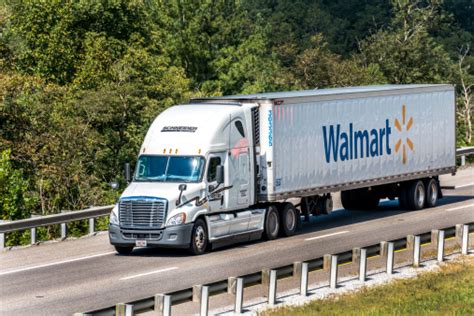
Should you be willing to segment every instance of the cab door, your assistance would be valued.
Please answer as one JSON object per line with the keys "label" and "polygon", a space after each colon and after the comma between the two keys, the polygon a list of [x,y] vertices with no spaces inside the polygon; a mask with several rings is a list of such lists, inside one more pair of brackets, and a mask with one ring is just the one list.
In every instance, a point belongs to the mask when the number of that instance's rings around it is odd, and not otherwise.
{"label": "cab door", "polygon": [[229,179],[229,190],[225,192],[228,197],[226,200],[226,208],[230,210],[235,209],[242,209],[248,207],[250,195],[249,189],[250,173],[250,162],[248,134],[242,119],[239,117],[232,118],[230,129],[230,148],[228,154],[226,166],[227,176],[225,177]]}
{"label": "cab door", "polygon": [[[206,176],[207,192],[209,208],[209,212],[215,212],[222,211],[225,206],[225,195],[223,189],[226,183],[218,184],[217,181],[217,168],[219,165],[224,166],[226,155],[224,151],[219,153],[211,153],[208,158],[208,164]],[[211,193],[215,191],[217,193]]]}

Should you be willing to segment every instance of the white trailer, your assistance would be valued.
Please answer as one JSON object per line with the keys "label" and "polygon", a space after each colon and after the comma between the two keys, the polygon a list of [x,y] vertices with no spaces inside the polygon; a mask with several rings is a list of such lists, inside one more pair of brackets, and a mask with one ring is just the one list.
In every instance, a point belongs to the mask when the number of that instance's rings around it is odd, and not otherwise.
{"label": "white trailer", "polygon": [[[340,191],[343,206],[348,210],[376,209],[381,198],[398,199],[402,209],[417,209],[434,206],[441,195],[438,175],[455,172],[455,116],[454,89],[452,85],[385,85],[234,96],[194,99],[190,104],[174,106],[158,116],[150,128],[141,148],[133,181],[124,192],[111,215],[110,240],[122,254],[131,252],[134,246],[154,246],[189,247],[194,254],[202,254],[210,245],[217,246],[231,242],[261,238],[273,239],[281,235],[291,235],[296,232],[303,214],[307,219],[310,215],[329,214],[332,209],[331,192]],[[295,198],[302,202],[295,205],[291,203]]]}

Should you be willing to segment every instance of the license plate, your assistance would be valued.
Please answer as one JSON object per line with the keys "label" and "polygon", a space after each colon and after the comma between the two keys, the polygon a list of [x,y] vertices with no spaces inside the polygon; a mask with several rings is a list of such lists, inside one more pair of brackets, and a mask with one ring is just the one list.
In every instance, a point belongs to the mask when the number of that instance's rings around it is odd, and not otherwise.
{"label": "license plate", "polygon": [[138,247],[146,247],[147,245],[147,241],[145,240],[136,240],[135,245]]}

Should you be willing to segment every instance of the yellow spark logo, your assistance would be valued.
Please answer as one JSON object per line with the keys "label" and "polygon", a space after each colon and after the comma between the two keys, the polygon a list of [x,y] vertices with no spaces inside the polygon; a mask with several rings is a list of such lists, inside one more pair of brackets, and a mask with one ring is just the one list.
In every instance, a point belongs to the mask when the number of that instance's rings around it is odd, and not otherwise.
{"label": "yellow spark logo", "polygon": [[[407,158],[406,146],[407,147],[412,151],[414,151],[414,145],[410,138],[406,137],[406,141],[404,144],[401,138],[398,140],[395,146],[395,151],[397,154],[400,149],[401,146],[402,148],[402,160],[403,164],[406,164]],[[408,132],[412,126],[413,124],[413,117],[409,117],[411,118],[406,123],[406,105],[402,105],[402,124],[400,124],[399,120],[395,118],[395,125],[396,129],[400,132],[402,132],[403,128]]]}

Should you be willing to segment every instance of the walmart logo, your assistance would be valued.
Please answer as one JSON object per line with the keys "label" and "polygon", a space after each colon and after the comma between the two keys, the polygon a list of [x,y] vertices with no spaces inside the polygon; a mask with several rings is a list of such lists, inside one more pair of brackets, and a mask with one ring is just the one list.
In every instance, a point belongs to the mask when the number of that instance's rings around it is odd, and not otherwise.
{"label": "walmart logo", "polygon": [[[384,125],[370,129],[363,129],[355,128],[353,123],[349,123],[348,126],[341,126],[341,124],[322,126],[325,159],[327,163],[357,159],[383,156],[392,154],[392,149],[390,143],[390,136],[392,133],[392,129],[390,125],[390,120],[387,118]],[[401,137],[395,145],[395,152],[398,153],[402,147],[402,161],[404,165],[407,160],[407,147],[413,152],[414,144],[407,136],[404,144]],[[412,116],[406,123],[406,105],[402,106],[402,125],[396,118],[394,122],[396,128],[401,134],[403,130],[409,131],[413,124],[413,120]]]}
{"label": "walmart logo", "polygon": [[[406,136],[405,141],[406,139],[405,144],[402,139],[403,138],[398,139],[397,143],[395,145],[395,151],[397,154],[400,150],[400,147],[402,147],[402,160],[403,164],[406,164],[407,160],[407,151],[406,147],[407,147],[412,151],[414,151],[414,145],[410,138]],[[413,125],[413,117],[409,117],[411,118],[406,123],[406,107],[404,104],[402,107],[402,124],[400,124],[399,120],[395,118],[395,126],[397,130],[401,133],[402,133],[404,129],[407,133],[410,130]]]}

